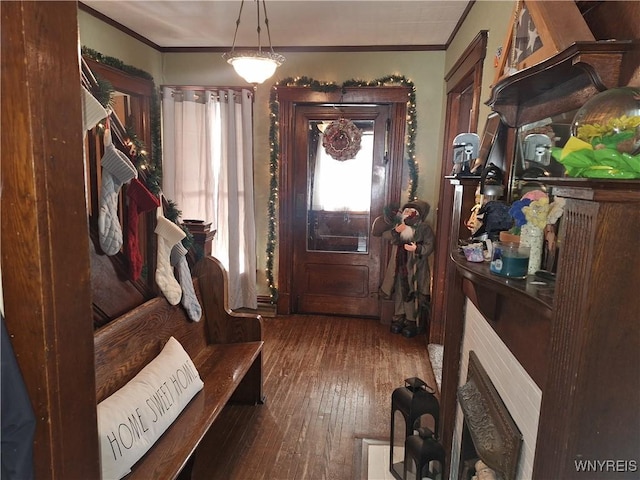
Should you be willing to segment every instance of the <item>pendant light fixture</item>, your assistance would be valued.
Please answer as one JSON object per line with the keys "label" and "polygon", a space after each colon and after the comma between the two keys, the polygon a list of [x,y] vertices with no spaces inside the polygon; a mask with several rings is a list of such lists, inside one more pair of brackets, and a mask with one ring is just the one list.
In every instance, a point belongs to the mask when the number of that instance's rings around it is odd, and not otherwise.
{"label": "pendant light fixture", "polygon": [[230,65],[232,65],[237,73],[249,83],[256,85],[262,83],[273,75],[277,67],[281,65],[285,60],[284,56],[274,52],[271,44],[271,40],[265,0],[262,0],[264,15],[264,23],[266,27],[269,43],[269,50],[263,50],[261,42],[260,7],[260,0],[254,0],[256,4],[257,18],[257,31],[258,43],[257,50],[235,50],[235,45],[243,8],[244,4],[244,0],[242,0],[238,17],[236,21],[236,27],[231,51],[222,55]]}

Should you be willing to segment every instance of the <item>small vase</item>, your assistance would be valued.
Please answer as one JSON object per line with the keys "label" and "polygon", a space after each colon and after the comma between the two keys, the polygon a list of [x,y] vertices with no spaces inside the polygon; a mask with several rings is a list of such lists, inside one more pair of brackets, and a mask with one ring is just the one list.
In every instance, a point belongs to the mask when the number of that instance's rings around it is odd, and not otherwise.
{"label": "small vase", "polygon": [[532,275],[533,274],[540,269],[542,256],[543,242],[543,230],[529,222],[521,227],[520,240],[521,245],[530,247],[530,254],[527,273]]}
{"label": "small vase", "polygon": [[519,244],[520,242],[520,235],[518,235],[512,234],[507,231],[500,231],[499,236],[499,241]]}

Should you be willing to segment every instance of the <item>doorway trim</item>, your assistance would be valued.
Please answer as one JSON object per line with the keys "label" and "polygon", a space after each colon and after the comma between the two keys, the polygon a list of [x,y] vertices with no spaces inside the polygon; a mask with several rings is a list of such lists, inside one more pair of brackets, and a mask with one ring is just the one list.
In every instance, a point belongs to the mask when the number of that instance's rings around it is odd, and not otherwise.
{"label": "doorway trim", "polygon": [[[433,271],[431,319],[429,337],[429,343],[444,343],[447,297],[452,280],[451,275],[455,269],[449,262],[449,250],[453,202],[453,188],[449,180],[445,176],[451,167],[451,159],[453,155],[453,140],[456,135],[464,131],[477,132],[483,68],[487,45],[488,31],[482,29],[467,47],[445,78],[447,97],[445,128],[438,207],[437,212],[435,259]],[[459,125],[461,92],[472,90],[472,108],[466,124]]]}
{"label": "doorway trim", "polygon": [[[278,286],[276,302],[276,311],[280,314],[290,314],[292,310],[292,266],[294,207],[292,161],[294,153],[294,130],[295,110],[297,105],[348,104],[391,104],[391,119],[406,119],[408,99],[412,89],[404,86],[384,86],[344,87],[330,91],[318,91],[308,87],[278,85],[274,87],[276,100],[279,105],[279,142],[281,146],[279,153],[278,172]],[[405,145],[406,121],[392,121],[389,142],[389,159],[384,204],[399,203],[402,187]],[[372,212],[373,216],[383,212]]]}

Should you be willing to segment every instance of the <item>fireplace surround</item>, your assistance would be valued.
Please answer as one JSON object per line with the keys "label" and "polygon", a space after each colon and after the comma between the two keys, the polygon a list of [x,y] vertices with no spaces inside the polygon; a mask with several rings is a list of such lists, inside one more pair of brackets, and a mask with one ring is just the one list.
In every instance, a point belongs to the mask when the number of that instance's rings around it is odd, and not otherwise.
{"label": "fireplace surround", "polygon": [[464,416],[463,425],[461,457],[461,478],[466,479],[468,471],[471,470],[470,463],[474,464],[479,459],[496,473],[496,478],[507,480],[515,480],[517,472],[523,437],[505,405],[474,351],[470,351],[467,378],[467,382],[458,388],[458,401]]}
{"label": "fireplace surround", "polygon": [[455,391],[455,427],[453,432],[448,463],[450,467],[445,477],[448,480],[459,480],[461,454],[461,450],[467,448],[467,443],[472,443],[468,433],[465,437],[465,444],[462,443],[464,427],[464,415],[457,398],[457,389],[467,382],[471,352],[479,359],[483,369],[486,373],[523,437],[516,480],[531,480],[536,449],[542,397],[542,392],[540,388],[496,332],[487,318],[483,316],[474,303],[468,300],[465,304],[465,312],[464,319],[465,325],[459,360],[459,381]]}

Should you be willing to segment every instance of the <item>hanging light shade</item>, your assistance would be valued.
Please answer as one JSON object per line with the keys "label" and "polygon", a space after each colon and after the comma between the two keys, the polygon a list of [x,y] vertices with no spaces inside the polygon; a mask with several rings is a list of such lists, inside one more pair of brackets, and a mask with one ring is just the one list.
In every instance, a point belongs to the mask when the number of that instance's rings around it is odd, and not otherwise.
{"label": "hanging light shade", "polygon": [[269,49],[263,51],[261,41],[260,8],[260,0],[255,0],[257,13],[257,29],[258,45],[256,50],[235,50],[235,45],[243,8],[244,0],[242,0],[238,17],[236,21],[236,27],[231,51],[223,55],[227,62],[234,67],[235,71],[244,79],[249,83],[256,85],[262,83],[273,75],[275,71],[285,60],[284,56],[274,52],[271,44],[271,40],[265,0],[262,1],[267,32],[269,43]]}

